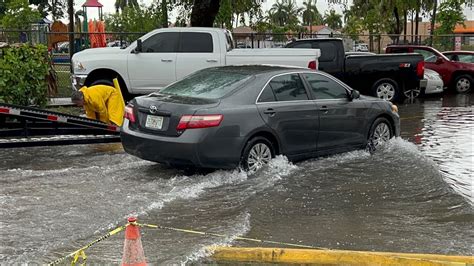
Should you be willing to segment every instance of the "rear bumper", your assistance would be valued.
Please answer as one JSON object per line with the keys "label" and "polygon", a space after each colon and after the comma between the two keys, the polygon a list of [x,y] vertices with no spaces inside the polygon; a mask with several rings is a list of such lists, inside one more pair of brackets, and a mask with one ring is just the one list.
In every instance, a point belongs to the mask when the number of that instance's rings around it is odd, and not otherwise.
{"label": "rear bumper", "polygon": [[180,137],[172,137],[160,136],[134,131],[129,129],[128,120],[125,120],[121,132],[121,140],[125,151],[130,154],[146,160],[174,166],[183,166],[207,168],[232,169],[238,167],[240,160],[240,150],[242,138],[220,138],[216,136],[217,128],[197,129],[186,130]]}
{"label": "rear bumper", "polygon": [[431,80],[429,81],[427,86],[425,90],[426,95],[427,94],[431,94],[440,93],[444,91],[444,84],[442,80],[441,79],[439,80]]}

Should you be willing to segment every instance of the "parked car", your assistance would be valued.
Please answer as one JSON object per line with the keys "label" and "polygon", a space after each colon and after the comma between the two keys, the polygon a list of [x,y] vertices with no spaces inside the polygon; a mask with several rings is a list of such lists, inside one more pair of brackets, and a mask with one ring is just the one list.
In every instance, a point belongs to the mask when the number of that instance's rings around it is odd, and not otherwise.
{"label": "parked car", "polygon": [[240,165],[249,170],[254,171],[271,160],[276,154],[283,154],[291,160],[299,160],[311,157],[364,148],[368,146],[378,147],[382,142],[400,134],[399,118],[396,106],[387,101],[372,97],[362,96],[358,92],[327,73],[301,68],[263,65],[218,67],[201,70],[152,94],[135,98],[126,106],[124,123],[121,132],[122,144],[126,152],[143,159],[173,166],[186,166],[208,168],[234,168]]}
{"label": "parked car", "polygon": [[474,63],[474,52],[472,51],[447,51],[441,53],[446,56],[449,60],[454,61],[462,62],[467,63]]}
{"label": "parked car", "polygon": [[280,64],[303,67],[315,67],[314,61],[319,57],[319,51],[309,49],[298,51],[290,51],[286,49],[233,49],[234,42],[229,31],[217,28],[199,28],[195,27],[183,28],[176,27],[155,30],[141,37],[125,49],[109,48],[103,48],[87,49],[77,53],[72,57],[73,71],[72,80],[75,88],[79,88],[84,85],[89,86],[93,84],[112,84],[112,79],[118,77],[125,98],[132,98],[131,94],[141,94],[153,92],[166,86],[182,78],[195,71],[210,67],[241,64]]}
{"label": "parked car", "polygon": [[424,65],[423,56],[411,54],[397,55],[375,55],[371,54],[365,55],[351,55],[347,56],[345,53],[342,39],[334,38],[317,38],[315,39],[306,39],[296,40],[286,45],[287,48],[309,48],[320,49],[321,53],[318,62],[318,69],[326,72],[338,78],[346,83],[353,88],[358,90],[363,94],[375,96],[390,101],[397,101],[407,97],[417,97],[426,86],[426,82],[423,78]]}
{"label": "parked car", "polygon": [[433,94],[440,93],[444,91],[444,85],[443,81],[441,77],[436,71],[429,69],[425,69],[424,77],[427,81],[427,85],[425,90],[425,94]]}
{"label": "parked car", "polygon": [[474,64],[454,61],[450,60],[443,54],[434,48],[428,46],[412,45],[391,45],[386,48],[386,53],[417,53],[423,55],[425,62],[425,67],[433,70],[439,73],[443,79],[444,85],[455,89],[459,93],[466,93],[472,90],[474,73]]}
{"label": "parked car", "polygon": [[355,44],[354,47],[354,51],[357,52],[369,52],[369,48],[367,44],[363,43],[358,43],[360,44]]}

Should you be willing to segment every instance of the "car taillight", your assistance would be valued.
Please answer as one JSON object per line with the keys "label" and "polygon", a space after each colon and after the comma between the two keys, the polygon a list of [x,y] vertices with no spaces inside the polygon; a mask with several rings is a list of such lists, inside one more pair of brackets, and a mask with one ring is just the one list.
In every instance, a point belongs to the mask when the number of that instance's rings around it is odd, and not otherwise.
{"label": "car taillight", "polygon": [[183,115],[180,120],[177,126],[177,130],[182,130],[194,128],[203,128],[219,126],[221,122],[223,119],[223,115],[218,114],[220,115]]}
{"label": "car taillight", "polygon": [[317,70],[317,61],[315,60],[311,61],[308,63],[308,68],[311,69]]}
{"label": "car taillight", "polygon": [[125,107],[124,118],[129,120],[130,122],[135,123],[136,119],[135,121],[135,116],[133,111],[133,107],[131,106],[127,106]]}
{"label": "car taillight", "polygon": [[425,63],[424,61],[420,61],[417,65],[417,70],[416,68],[417,76],[421,79],[423,79],[424,75]]}

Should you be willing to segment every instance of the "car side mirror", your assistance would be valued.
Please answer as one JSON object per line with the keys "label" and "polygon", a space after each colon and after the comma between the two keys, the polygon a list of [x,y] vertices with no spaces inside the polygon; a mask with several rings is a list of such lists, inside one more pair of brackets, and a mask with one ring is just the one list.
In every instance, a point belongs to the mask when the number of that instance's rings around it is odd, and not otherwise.
{"label": "car side mirror", "polygon": [[437,57],[436,62],[434,63],[438,64],[442,64],[443,62],[443,58],[441,57]]}
{"label": "car side mirror", "polygon": [[141,39],[137,39],[137,45],[134,51],[134,53],[138,53],[137,54],[142,52],[142,41]]}
{"label": "car side mirror", "polygon": [[360,98],[360,92],[357,90],[352,90],[350,94],[350,96],[351,100]]}

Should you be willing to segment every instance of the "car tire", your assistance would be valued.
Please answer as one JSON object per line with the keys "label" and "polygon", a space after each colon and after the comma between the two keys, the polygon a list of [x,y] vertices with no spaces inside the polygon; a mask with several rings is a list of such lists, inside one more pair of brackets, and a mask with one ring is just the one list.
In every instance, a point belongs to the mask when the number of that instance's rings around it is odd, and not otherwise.
{"label": "car tire", "polygon": [[398,85],[397,82],[391,79],[387,78],[383,78],[375,82],[372,88],[372,93],[375,97],[393,102],[398,101],[400,97],[400,90]]}
{"label": "car tire", "polygon": [[256,137],[249,140],[246,144],[243,150],[241,158],[241,168],[249,173],[253,173],[266,164],[273,158],[275,157],[275,150],[271,142],[267,139],[263,137]]}
{"label": "car tire", "polygon": [[467,74],[463,74],[465,75],[460,75],[456,77],[454,83],[454,87],[457,93],[467,93],[470,91],[471,91],[473,84],[473,80],[471,76]]}
{"label": "car tire", "polygon": [[391,139],[394,135],[394,132],[390,122],[386,118],[382,117],[378,117],[373,123],[370,129],[368,136],[367,146],[367,150],[372,153],[384,143]]}
{"label": "car tire", "polygon": [[[125,84],[124,83],[120,81],[120,77],[119,79],[119,85],[121,89],[121,92],[125,102],[127,102],[134,98],[134,95],[130,94],[125,88]],[[103,79],[99,79],[94,81],[90,84],[90,86],[99,85],[105,85],[114,87],[114,83],[113,83],[112,79],[104,78]]]}

